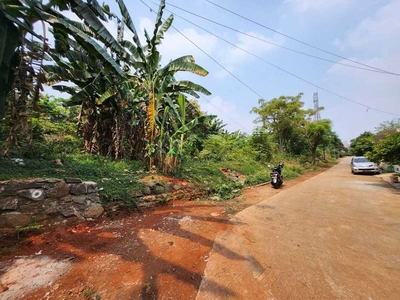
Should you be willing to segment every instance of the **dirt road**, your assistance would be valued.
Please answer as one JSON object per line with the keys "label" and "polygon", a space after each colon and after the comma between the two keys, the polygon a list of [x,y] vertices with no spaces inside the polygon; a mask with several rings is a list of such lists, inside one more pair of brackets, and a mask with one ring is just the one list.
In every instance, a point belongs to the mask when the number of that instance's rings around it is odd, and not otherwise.
{"label": "dirt road", "polygon": [[231,220],[235,225],[217,237],[197,296],[197,300],[210,299],[372,299],[400,299],[400,192],[375,176],[352,175],[349,168],[350,158],[346,158],[330,170],[282,192],[239,213]]}

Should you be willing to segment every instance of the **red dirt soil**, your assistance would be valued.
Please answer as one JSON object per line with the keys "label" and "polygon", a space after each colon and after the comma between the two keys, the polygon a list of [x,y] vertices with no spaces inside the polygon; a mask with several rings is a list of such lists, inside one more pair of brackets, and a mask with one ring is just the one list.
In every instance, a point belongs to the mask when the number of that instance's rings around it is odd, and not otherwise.
{"label": "red dirt soil", "polygon": [[[279,192],[267,184],[245,190],[241,196],[225,202],[172,201],[164,206],[146,210],[141,213],[116,212],[92,222],[87,222],[73,226],[66,223],[41,230],[36,233],[22,233],[19,240],[15,233],[3,232],[0,243],[0,299],[195,299],[216,234],[228,228],[231,215],[245,208],[268,198]],[[14,298],[4,297],[16,282],[4,282],[5,265],[13,263],[18,258],[33,258],[41,256],[51,257],[52,261],[69,263],[69,267],[52,280],[36,287],[32,286],[21,294],[13,294]],[[312,172],[291,181],[286,182],[282,189],[286,189],[320,173]],[[39,266],[34,276],[41,276],[42,271]],[[27,280],[24,284],[29,285],[31,281]]]}

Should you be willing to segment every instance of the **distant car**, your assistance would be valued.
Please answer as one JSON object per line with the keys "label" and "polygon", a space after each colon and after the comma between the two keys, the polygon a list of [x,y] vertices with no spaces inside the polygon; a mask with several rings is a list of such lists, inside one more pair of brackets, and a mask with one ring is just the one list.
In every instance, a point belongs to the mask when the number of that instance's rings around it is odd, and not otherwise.
{"label": "distant car", "polygon": [[351,161],[351,171],[353,174],[360,173],[373,173],[378,174],[380,173],[380,169],[378,165],[378,164],[375,163],[370,161],[366,158],[363,156],[356,156],[358,157],[353,157]]}

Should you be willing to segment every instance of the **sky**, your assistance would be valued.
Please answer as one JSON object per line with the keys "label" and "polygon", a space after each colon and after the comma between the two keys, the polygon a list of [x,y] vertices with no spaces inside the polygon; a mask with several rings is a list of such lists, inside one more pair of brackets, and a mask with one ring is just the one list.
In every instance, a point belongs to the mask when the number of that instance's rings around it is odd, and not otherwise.
{"label": "sky", "polygon": [[[173,26],[167,32],[160,48],[163,64],[184,55],[193,55],[197,63],[209,72],[208,76],[202,77],[184,72],[177,73],[177,80],[189,79],[208,89],[213,94],[209,96],[200,95],[199,103],[202,111],[217,115],[226,125],[225,129],[231,132],[239,130],[250,134],[257,125],[253,122],[257,116],[250,113],[251,109],[258,106],[258,99],[270,100],[281,96],[295,96],[299,93],[303,93],[304,108],[313,108],[313,93],[318,92],[319,105],[324,107],[320,117],[332,120],[334,129],[345,144],[367,130],[373,132],[380,123],[400,117],[400,76],[360,69],[365,68],[371,70],[369,66],[390,72],[400,74],[400,0],[268,0],[241,1],[237,0],[210,0],[221,8],[205,0],[167,0],[164,17],[174,14]],[[139,34],[143,36],[144,27],[151,34],[153,30],[159,0],[124,0]],[[106,0],[114,13],[118,11],[115,1]],[[116,24],[108,24],[110,31],[116,32]],[[125,32],[124,38],[130,40],[132,36],[129,32]],[[297,53],[295,51],[322,58],[318,59]],[[205,19],[222,24],[222,27]],[[349,67],[341,64],[345,64],[358,67]]]}

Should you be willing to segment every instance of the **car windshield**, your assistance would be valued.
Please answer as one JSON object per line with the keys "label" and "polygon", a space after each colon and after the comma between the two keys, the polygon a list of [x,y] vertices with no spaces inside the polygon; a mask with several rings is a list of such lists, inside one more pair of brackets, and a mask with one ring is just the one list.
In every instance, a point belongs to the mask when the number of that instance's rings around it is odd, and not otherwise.
{"label": "car windshield", "polygon": [[369,160],[364,157],[357,157],[359,158],[355,158],[354,161],[356,163],[363,163],[370,162]]}

